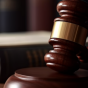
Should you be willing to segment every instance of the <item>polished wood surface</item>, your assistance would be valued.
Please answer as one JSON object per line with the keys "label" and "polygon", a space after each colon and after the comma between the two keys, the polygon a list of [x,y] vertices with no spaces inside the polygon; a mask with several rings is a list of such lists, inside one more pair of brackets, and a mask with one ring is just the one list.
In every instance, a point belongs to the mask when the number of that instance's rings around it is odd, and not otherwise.
{"label": "polished wood surface", "polygon": [[[46,54],[44,58],[45,61],[47,66],[56,71],[58,71],[62,73],[72,73],[79,69],[80,65],[80,62],[81,61],[84,59],[82,57],[82,59],[78,56],[76,55],[79,55],[80,52],[84,51],[85,47],[86,46],[83,46],[79,44],[78,44],[75,42],[73,42],[69,40],[58,38],[50,38],[49,43],[53,46],[54,50],[48,51],[50,52]],[[57,10],[61,17],[57,18],[54,20],[55,22],[60,21],[68,22],[71,23],[76,24],[83,27],[88,29],[87,25],[88,19],[88,4],[85,2],[81,0],[62,0],[62,1],[58,3],[57,8]],[[72,33],[73,32],[69,32],[67,33],[71,33],[70,35],[72,34]],[[79,37],[79,35],[76,35],[77,36]],[[81,32],[77,33],[79,34]],[[66,33],[62,34],[65,35],[65,34]],[[80,60],[79,62],[78,58],[79,60],[80,58]],[[57,30],[59,30],[58,28]]]}
{"label": "polished wood surface", "polygon": [[79,45],[75,43],[61,39],[56,38],[54,39],[55,38],[51,39],[50,38],[49,43],[53,46],[54,50],[48,51],[50,52],[46,54],[45,57],[45,61],[47,66],[57,71],[64,73],[71,73],[79,69],[80,63],[77,57],[76,58],[76,54],[80,51],[79,50],[83,48]]}
{"label": "polished wood surface", "polygon": [[61,17],[55,19],[55,21],[63,21],[67,22],[74,23],[87,28],[88,24],[87,22],[88,20],[88,3],[85,2],[81,0],[62,0],[62,1],[58,3],[57,8],[57,10]]}
{"label": "polished wood surface", "polygon": [[80,69],[73,74],[67,75],[69,74],[61,74],[47,67],[36,67],[34,68],[29,68],[21,69],[15,72],[15,74],[9,78],[4,86],[4,88],[88,88],[88,71],[86,70]]}

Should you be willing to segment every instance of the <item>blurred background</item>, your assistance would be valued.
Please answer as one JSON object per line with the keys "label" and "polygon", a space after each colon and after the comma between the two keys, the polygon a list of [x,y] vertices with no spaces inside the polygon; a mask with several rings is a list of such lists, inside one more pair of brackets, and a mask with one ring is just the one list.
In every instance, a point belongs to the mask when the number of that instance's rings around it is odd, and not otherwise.
{"label": "blurred background", "polygon": [[16,32],[31,31],[37,31],[41,30],[50,31],[52,30],[53,22],[54,18],[55,18],[59,16],[56,10],[56,6],[59,1],[62,1],[60,0],[0,0],[0,33],[11,32]]}
{"label": "blurred background", "polygon": [[[56,10],[56,6],[59,1],[62,1],[60,0],[0,0],[0,33],[5,32],[15,32],[28,31],[32,31],[45,30],[50,31],[52,30],[53,22],[54,18],[58,17],[59,15]],[[87,2],[88,2],[88,0],[82,0]]]}
{"label": "blurred background", "polygon": [[[59,15],[56,10],[56,6],[59,1],[62,1],[60,0],[0,0],[0,33],[5,32],[15,32],[30,31],[37,31],[41,30],[50,31],[52,30],[53,22],[54,18],[58,17]],[[87,0],[83,0],[87,2],[88,2]]]}
{"label": "blurred background", "polygon": [[37,67],[46,66],[45,62],[44,61],[44,56],[48,51],[52,49],[52,45],[51,47],[48,43],[49,37],[50,39],[50,34],[52,30],[54,19],[55,18],[59,16],[59,15],[56,10],[57,3],[61,0],[0,0],[0,82],[4,83],[7,79],[10,76],[18,69],[29,67]]}

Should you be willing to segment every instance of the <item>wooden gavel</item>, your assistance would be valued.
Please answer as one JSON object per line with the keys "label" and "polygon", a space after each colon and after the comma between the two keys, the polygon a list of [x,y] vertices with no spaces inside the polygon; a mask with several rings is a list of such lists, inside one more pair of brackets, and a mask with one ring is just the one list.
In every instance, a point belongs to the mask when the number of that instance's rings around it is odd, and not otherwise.
{"label": "wooden gavel", "polygon": [[[46,54],[44,58],[45,61],[47,66],[51,68],[43,67],[25,68],[17,70],[14,75],[10,76],[6,82],[4,86],[4,88],[88,88],[88,70],[80,69],[79,70],[80,65],[80,61],[86,60],[88,52],[87,48],[85,47],[85,43],[88,31],[87,22],[88,18],[87,20],[88,11],[87,13],[88,4],[80,0],[64,0],[57,4],[57,10],[59,13],[61,17],[55,19],[54,22],[53,30],[49,41],[50,45],[52,45],[54,49],[55,50],[50,50],[49,53]],[[67,74],[60,74],[62,73],[66,73]],[[70,74],[71,73],[75,72],[73,73],[75,74]],[[76,71],[77,69],[78,71]],[[59,72],[56,72],[57,71]]]}
{"label": "wooden gavel", "polygon": [[[80,54],[80,52],[82,52],[86,51],[88,52],[86,48],[85,45],[86,38],[88,33],[88,27],[87,23],[88,19],[88,4],[86,2],[79,0],[62,0],[62,1],[58,3],[57,8],[57,10],[59,14],[62,17],[57,18],[54,20],[54,24],[51,36],[49,40],[49,44],[53,46],[54,50],[50,50],[49,53],[46,54],[44,58],[45,61],[47,66],[54,70],[58,71],[62,73],[72,73],[77,70],[78,70],[80,66],[80,62],[81,61],[85,60],[85,57],[81,57],[84,55],[80,55],[83,53]],[[79,58],[80,60],[79,62]]]}

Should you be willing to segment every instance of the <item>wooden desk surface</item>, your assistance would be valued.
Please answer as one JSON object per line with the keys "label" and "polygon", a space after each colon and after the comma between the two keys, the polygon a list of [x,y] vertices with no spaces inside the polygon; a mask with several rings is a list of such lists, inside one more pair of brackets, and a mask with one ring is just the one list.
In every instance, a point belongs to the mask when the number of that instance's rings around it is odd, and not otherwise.
{"label": "wooden desk surface", "polygon": [[3,88],[4,84],[0,84],[0,88]]}

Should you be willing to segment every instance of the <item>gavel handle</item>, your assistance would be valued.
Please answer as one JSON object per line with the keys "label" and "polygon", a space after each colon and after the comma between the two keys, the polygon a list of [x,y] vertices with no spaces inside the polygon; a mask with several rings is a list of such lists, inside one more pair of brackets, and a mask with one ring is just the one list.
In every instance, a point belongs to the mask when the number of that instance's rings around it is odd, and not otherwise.
{"label": "gavel handle", "polygon": [[81,63],[82,62],[87,63],[88,61],[88,47],[84,47],[84,50],[82,51],[78,54],[77,55],[77,56]]}

